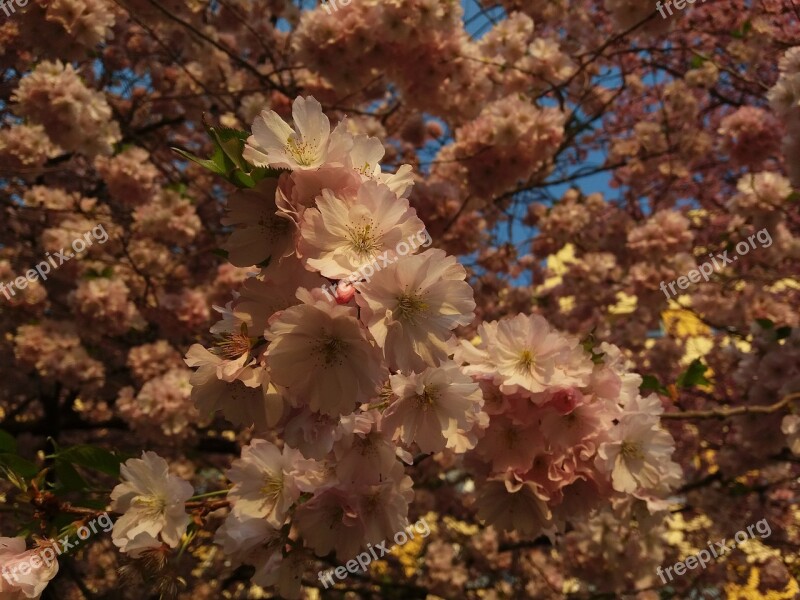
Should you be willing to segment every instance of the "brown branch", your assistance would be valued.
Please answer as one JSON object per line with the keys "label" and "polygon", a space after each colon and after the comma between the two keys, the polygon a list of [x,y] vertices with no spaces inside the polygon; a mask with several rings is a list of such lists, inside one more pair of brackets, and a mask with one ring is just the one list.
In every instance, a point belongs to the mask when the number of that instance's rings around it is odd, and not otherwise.
{"label": "brown branch", "polygon": [[722,419],[736,416],[752,414],[772,414],[778,412],[795,400],[800,399],[800,391],[786,396],[779,401],[771,405],[765,405],[728,407],[705,410],[665,413],[661,415],[661,419],[704,419],[717,418]]}
{"label": "brown branch", "polygon": [[501,543],[498,548],[498,552],[502,553],[519,549],[530,549],[540,547],[549,547],[553,545],[548,537],[543,535],[533,540],[527,540],[516,542]]}

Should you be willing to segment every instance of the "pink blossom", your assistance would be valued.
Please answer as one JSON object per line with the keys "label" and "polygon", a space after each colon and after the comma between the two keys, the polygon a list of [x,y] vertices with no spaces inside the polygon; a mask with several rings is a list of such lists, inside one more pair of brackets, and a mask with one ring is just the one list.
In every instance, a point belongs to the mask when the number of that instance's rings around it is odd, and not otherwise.
{"label": "pink blossom", "polygon": [[663,468],[669,461],[669,457],[674,449],[674,441],[668,433],[657,427],[657,422],[652,418],[645,415],[624,416],[611,432],[611,440],[600,445],[598,451],[597,466],[605,472],[611,472],[614,490],[630,493],[641,487],[651,487],[659,481]]}
{"label": "pink blossom", "polygon": [[363,265],[375,262],[379,255],[385,254],[393,259],[397,257],[396,249],[401,242],[408,244],[407,239],[423,230],[424,226],[406,200],[400,199],[386,186],[369,181],[360,186],[357,197],[341,198],[324,189],[321,197],[316,201],[316,208],[305,210],[300,230],[300,251],[306,264],[328,278],[341,279],[360,269]]}
{"label": "pink blossom", "polygon": [[428,368],[420,374],[396,375],[391,377],[392,392],[397,397],[386,410],[383,417],[383,429],[388,432],[397,432],[397,436],[407,445],[415,442],[423,452],[438,452],[446,447],[455,448],[457,452],[463,452],[474,446],[477,440],[469,435],[479,422],[486,421],[485,415],[481,418],[483,401],[479,386],[461,372],[456,363],[448,362],[438,367]]}
{"label": "pink blossom", "polygon": [[[38,599],[51,580],[57,575],[59,568],[53,548],[49,545],[45,545],[26,551],[25,537],[12,538],[0,537],[0,565],[2,565],[2,576],[0,576],[0,594],[4,600]],[[43,560],[43,552],[48,549],[47,556],[53,555],[50,560]]]}
{"label": "pink blossom", "polygon": [[481,324],[478,329],[481,341],[477,348],[463,340],[456,352],[455,361],[468,363],[464,369],[466,373],[486,377],[491,377],[504,393],[515,393],[519,392],[536,393],[544,391],[549,386],[585,385],[592,370],[592,366],[575,339],[552,331],[544,318],[538,315],[518,315],[512,319]]}
{"label": "pink blossom", "polygon": [[292,110],[296,131],[287,125],[274,111],[266,110],[253,122],[253,134],[248,138],[243,157],[257,166],[268,166],[292,169],[316,169],[327,162],[344,161],[344,155],[352,145],[352,140],[340,127],[331,133],[329,119],[323,114],[321,105],[313,97],[305,98],[298,97],[293,104]]}
{"label": "pink blossom", "polygon": [[302,288],[297,294],[303,304],[286,309],[272,320],[265,336],[271,342],[267,351],[273,382],[286,388],[297,403],[307,403],[313,410],[333,416],[351,412],[357,404],[369,400],[385,378],[377,351],[366,338],[352,308],[337,305],[321,297],[317,298]]}
{"label": "pink blossom", "polygon": [[236,514],[258,518],[265,518],[269,524],[278,529],[283,525],[289,508],[299,499],[301,492],[312,492],[317,485],[316,461],[303,459],[299,452],[284,445],[283,452],[268,441],[257,439],[243,449],[241,458],[234,461],[227,475],[234,484],[228,495]]}
{"label": "pink blossom", "polygon": [[472,321],[474,305],[471,287],[465,282],[466,272],[454,258],[437,249],[430,249],[418,255],[404,257],[376,273],[369,281],[357,283],[356,288],[360,293],[355,299],[362,312],[361,318],[382,350],[391,368],[416,371],[439,364],[448,354],[448,342],[452,336],[451,331],[459,325],[465,325]]}
{"label": "pink blossom", "polygon": [[143,452],[141,459],[130,459],[121,466],[121,475],[123,482],[115,487],[111,495],[112,502],[111,509],[124,514],[115,523],[112,533],[113,542],[124,552],[132,541],[141,533],[146,533],[155,538],[159,537],[170,547],[177,547],[190,521],[190,517],[185,511],[185,501],[194,494],[192,486],[187,482],[174,475],[169,474],[169,466],[165,460],[153,452]]}

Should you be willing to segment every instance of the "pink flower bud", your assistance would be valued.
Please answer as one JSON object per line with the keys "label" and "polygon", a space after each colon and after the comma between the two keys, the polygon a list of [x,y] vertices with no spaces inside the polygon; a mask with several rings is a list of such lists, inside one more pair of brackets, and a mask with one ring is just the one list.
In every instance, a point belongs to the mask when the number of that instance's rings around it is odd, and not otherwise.
{"label": "pink flower bud", "polygon": [[550,400],[550,405],[560,413],[565,415],[571,413],[578,405],[582,403],[583,396],[579,390],[575,388],[567,388],[565,389],[561,389],[554,393]]}
{"label": "pink flower bud", "polygon": [[346,304],[352,300],[356,291],[351,282],[343,280],[339,282],[336,291],[336,302],[341,305]]}

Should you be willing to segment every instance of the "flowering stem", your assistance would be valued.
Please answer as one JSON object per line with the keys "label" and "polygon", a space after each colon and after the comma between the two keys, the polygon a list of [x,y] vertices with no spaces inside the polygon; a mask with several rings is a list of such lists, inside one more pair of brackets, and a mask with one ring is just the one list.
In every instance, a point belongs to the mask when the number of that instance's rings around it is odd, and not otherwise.
{"label": "flowering stem", "polygon": [[228,489],[224,489],[193,496],[187,500],[192,501],[199,500],[205,498],[217,496],[222,495],[226,495],[229,491]]}
{"label": "flowering stem", "polygon": [[197,535],[197,530],[194,530],[188,535],[183,543],[176,556],[176,560],[182,556],[186,549],[191,543]]}

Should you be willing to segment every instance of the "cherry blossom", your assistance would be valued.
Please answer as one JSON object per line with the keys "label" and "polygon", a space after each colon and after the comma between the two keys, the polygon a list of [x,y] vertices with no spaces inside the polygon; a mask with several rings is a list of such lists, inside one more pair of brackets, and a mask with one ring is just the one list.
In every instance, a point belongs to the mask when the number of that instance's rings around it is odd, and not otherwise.
{"label": "cherry blossom", "polygon": [[395,195],[388,187],[370,181],[360,186],[357,197],[349,200],[337,198],[326,189],[316,203],[316,207],[305,211],[301,227],[299,248],[307,265],[329,278],[342,279],[377,259],[380,254],[396,258],[398,244],[424,229],[424,224],[416,216],[406,200],[398,200]]}
{"label": "cherry blossom", "polygon": [[181,537],[185,532],[190,519],[184,508],[184,503],[193,493],[192,485],[169,472],[169,465],[165,460],[153,452],[143,452],[141,459],[131,459],[121,466],[121,474],[123,482],[115,487],[111,494],[112,509],[123,514],[115,523],[112,534],[115,543],[124,553],[129,545],[139,534],[146,533],[154,538],[158,537],[171,547],[175,547],[180,543]]}
{"label": "cherry blossom", "polygon": [[384,413],[383,426],[386,431],[397,431],[404,444],[416,443],[423,452],[439,452],[446,446],[462,452],[476,444],[475,438],[469,436],[473,429],[486,422],[486,416],[481,411],[483,400],[479,386],[459,370],[458,366],[452,363],[426,369],[420,375],[412,373],[407,377],[401,374],[391,376],[392,393],[397,396]]}
{"label": "cherry blossom", "polygon": [[289,508],[299,497],[303,491],[312,491],[315,487],[315,461],[300,458],[299,453],[287,446],[281,451],[266,440],[255,440],[242,450],[242,458],[234,462],[227,476],[235,484],[228,495],[234,505],[234,511],[242,515],[257,518],[266,518],[267,522],[277,529],[283,524]]}
{"label": "cherry blossom", "polygon": [[[365,336],[353,308],[332,303],[320,295],[316,296],[301,287],[297,297],[304,303],[284,310],[272,320],[265,336],[270,341],[267,356],[275,384],[285,387],[295,403],[307,403],[311,409],[332,416],[351,412],[357,403],[366,402],[374,395],[385,377],[378,351]],[[308,378],[309,372],[314,372],[316,377]]]}
{"label": "cherry blossom", "polygon": [[244,158],[258,166],[269,166],[292,169],[315,169],[325,164],[343,160],[344,154],[352,145],[352,140],[341,131],[330,132],[330,123],[321,106],[313,97],[296,99],[292,107],[292,112],[296,131],[289,126],[273,111],[263,111],[253,124],[253,135],[248,138]]}
{"label": "cherry blossom", "polygon": [[[58,574],[59,565],[52,547],[48,546],[26,550],[26,543],[23,537],[8,538],[0,536],[0,559],[2,563],[2,575],[0,579],[0,593],[9,600],[21,600],[27,598],[38,599],[51,580]],[[45,548],[49,550],[47,561],[42,560],[42,555]]]}
{"label": "cherry blossom", "polygon": [[355,284],[358,294],[356,301],[362,312],[361,317],[383,352],[390,367],[402,370],[417,370],[438,365],[447,355],[447,345],[452,336],[451,331],[459,325],[467,325],[472,318],[474,305],[471,288],[464,280],[466,273],[454,258],[437,249],[430,249],[418,255],[404,257],[378,272],[368,281]]}

